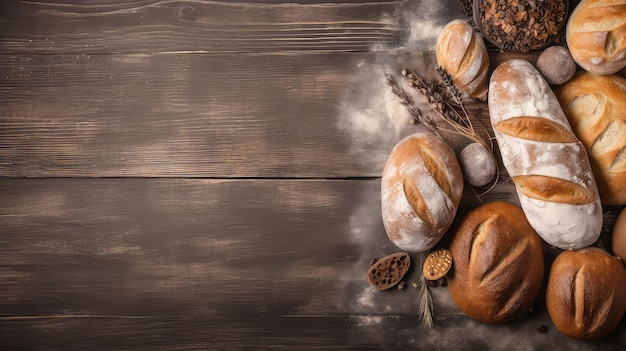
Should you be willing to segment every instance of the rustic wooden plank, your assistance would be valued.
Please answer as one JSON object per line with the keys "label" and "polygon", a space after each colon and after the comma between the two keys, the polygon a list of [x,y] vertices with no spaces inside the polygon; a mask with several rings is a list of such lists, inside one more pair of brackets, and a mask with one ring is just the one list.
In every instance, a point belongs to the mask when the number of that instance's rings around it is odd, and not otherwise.
{"label": "rustic wooden plank", "polygon": [[[397,251],[384,234],[380,212],[380,180],[324,181],[253,180],[230,181],[191,179],[86,179],[5,179],[0,182],[0,295],[0,315],[225,315],[276,314],[330,315],[348,313],[413,313],[416,290],[412,288],[394,293],[376,294],[364,278],[371,260]],[[510,198],[510,182],[503,181],[489,198]],[[449,298],[442,297],[441,314],[458,313]],[[469,192],[463,206],[474,206],[480,201]]]}
{"label": "rustic wooden plank", "polygon": [[[410,271],[405,289],[379,292],[368,286],[365,276],[370,259],[398,251],[387,239],[380,220],[380,180],[221,180],[189,179],[84,178],[78,179],[3,179],[0,184],[0,317],[0,349],[81,349],[88,343],[97,348],[149,349],[159,345],[173,349],[227,349],[360,348],[399,347],[450,342],[451,346],[480,344],[488,347],[502,338],[531,345],[555,345],[593,350],[622,344],[626,328],[623,323],[612,337],[597,343],[572,341],[555,332],[538,298],[538,310],[517,321],[500,326],[489,326],[470,321],[455,307],[445,286],[431,289],[435,302],[436,328],[423,330],[416,314],[416,290],[409,283],[419,275],[419,271]],[[459,216],[480,203],[495,200],[513,201],[511,180],[503,179],[494,190],[480,200],[466,191]],[[552,329],[548,335],[537,333],[536,327],[547,323]]]}
{"label": "rustic wooden plank", "polygon": [[[447,350],[492,350],[496,351],[523,350],[574,350],[589,351],[593,350],[612,351],[622,350],[626,339],[626,323],[622,322],[616,331],[604,339],[593,341],[578,340],[565,337],[556,330],[546,315],[532,315],[501,325],[489,325],[476,322],[464,316],[448,316],[437,318],[432,329],[421,327],[415,316],[403,315],[371,316],[348,315],[344,316],[293,316],[250,315],[230,318],[226,316],[206,318],[196,316],[123,318],[117,317],[82,317],[0,318],[0,348],[10,350],[155,350],[321,350],[362,350],[366,349],[385,350],[424,349]],[[541,325],[548,325],[548,333],[539,333],[536,328]]]}
{"label": "rustic wooden plank", "polygon": [[[394,114],[404,108],[395,102],[395,110],[389,109],[391,98],[383,73],[398,72],[405,67],[426,71],[436,66],[433,53],[404,52],[356,54],[264,55],[40,55],[21,56],[0,55],[0,175],[12,177],[116,176],[183,177],[318,177],[379,176],[390,149],[402,136],[419,130],[407,122],[408,118]],[[470,111],[489,126],[485,103],[472,105]],[[495,63],[513,55],[493,55]],[[523,55],[532,60],[537,55]]]}
{"label": "rustic wooden plank", "polygon": [[107,53],[206,52],[250,52],[319,51],[367,51],[374,45],[397,43],[403,35],[402,24],[392,18],[393,14],[407,8],[407,2],[386,0],[362,2],[352,1],[333,2],[325,0],[244,2],[240,1],[200,1],[158,0],[90,2],[51,2],[10,0],[0,3],[0,44],[4,53],[63,53],[86,54]]}
{"label": "rustic wooden plank", "polygon": [[7,176],[245,176],[350,175],[335,165],[322,163],[329,155],[348,170],[358,167],[358,162],[350,156],[336,131],[335,120],[337,97],[350,79],[347,75],[356,58],[351,55],[258,56],[254,55],[213,56],[193,55],[108,55],[54,56],[0,56],[1,85],[0,122],[0,174]]}

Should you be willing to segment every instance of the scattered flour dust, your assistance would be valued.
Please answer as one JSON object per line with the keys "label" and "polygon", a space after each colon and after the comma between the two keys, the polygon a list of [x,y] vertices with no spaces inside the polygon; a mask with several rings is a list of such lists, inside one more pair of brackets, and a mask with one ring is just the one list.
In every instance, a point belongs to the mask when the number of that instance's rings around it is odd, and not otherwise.
{"label": "scattered flour dust", "polygon": [[439,33],[449,21],[465,17],[460,8],[448,8],[438,0],[406,1],[394,14],[380,14],[385,22],[394,23],[403,33],[401,42],[392,47],[387,44],[376,44],[370,49],[376,53],[371,60],[363,59],[355,63],[349,91],[345,92],[338,107],[338,115],[337,124],[339,129],[349,136],[352,153],[375,171],[381,171],[392,147],[404,136],[419,131],[418,127],[409,123],[410,115],[401,103],[399,98],[392,93],[385,80],[385,73],[391,74],[408,92],[412,93],[415,103],[422,104],[423,98],[412,92],[401,75],[401,69],[406,68],[404,60],[410,62],[409,69],[417,65],[428,65],[427,69],[435,70],[436,62],[422,62],[417,52],[434,51]]}

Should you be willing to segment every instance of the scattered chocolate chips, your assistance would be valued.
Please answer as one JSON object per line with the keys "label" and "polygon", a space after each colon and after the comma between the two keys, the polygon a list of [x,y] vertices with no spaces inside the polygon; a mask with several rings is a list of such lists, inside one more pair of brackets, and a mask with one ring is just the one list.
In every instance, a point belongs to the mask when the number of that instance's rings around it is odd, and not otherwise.
{"label": "scattered chocolate chips", "polygon": [[565,0],[516,0],[508,1],[486,0],[475,0],[474,14],[477,24],[487,39],[503,51],[526,52],[540,49],[554,39],[559,32],[566,19],[567,11]]}
{"label": "scattered chocolate chips", "polygon": [[370,262],[370,266],[373,265],[378,261],[377,258],[372,258]]}
{"label": "scattered chocolate chips", "polygon": [[407,253],[402,252],[389,255],[377,261],[371,266],[367,273],[368,281],[372,286],[379,290],[386,290],[397,284],[404,276],[408,270],[410,265],[410,257]]}

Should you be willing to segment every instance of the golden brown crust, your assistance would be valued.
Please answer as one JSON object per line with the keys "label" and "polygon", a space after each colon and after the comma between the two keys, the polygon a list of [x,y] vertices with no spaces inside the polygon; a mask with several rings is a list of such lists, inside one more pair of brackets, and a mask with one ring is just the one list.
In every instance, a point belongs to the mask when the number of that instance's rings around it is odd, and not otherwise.
{"label": "golden brown crust", "polygon": [[576,205],[584,205],[595,201],[595,196],[589,190],[578,184],[557,178],[538,175],[529,175],[525,176],[516,176],[512,177],[518,191],[529,198],[545,201]]}
{"label": "golden brown crust", "polygon": [[530,224],[546,242],[562,249],[577,249],[591,245],[599,238],[602,227],[602,208],[597,186],[585,147],[576,137],[553,91],[532,64],[519,58],[506,61],[496,68],[491,77],[489,92],[489,114],[505,168],[516,184],[521,205]]}
{"label": "golden brown crust", "polygon": [[464,219],[452,239],[450,249],[454,262],[452,270],[448,274],[448,284],[451,295],[458,307],[471,318],[487,323],[499,323],[511,320],[527,310],[537,295],[543,278],[544,270],[542,245],[539,237],[529,224],[522,210],[511,203],[495,201],[479,207],[471,211]]}
{"label": "golden brown crust", "polygon": [[432,134],[418,133],[409,136],[400,141],[393,149],[386,164],[381,181],[382,215],[385,228],[389,238],[397,246],[403,250],[414,252],[429,250],[439,241],[454,219],[463,190],[463,179],[459,163],[453,150],[440,138]]}
{"label": "golden brown crust", "polygon": [[575,134],[581,141],[587,150],[594,173],[602,202],[609,205],[617,205],[626,204],[626,80],[616,75],[606,76],[595,75],[587,72],[579,72],[572,79],[557,90],[556,94],[570,123]]}
{"label": "golden brown crust", "polygon": [[598,248],[587,248],[575,251],[564,251],[554,261],[551,268],[546,291],[546,306],[549,314],[558,330],[565,335],[576,338],[593,339],[601,338],[609,334],[620,322],[626,310],[626,270],[619,259]]}
{"label": "golden brown crust", "polygon": [[586,70],[592,73],[606,75],[615,73],[626,66],[626,0],[582,0],[571,14],[566,27],[566,37],[568,46],[575,61]]}
{"label": "golden brown crust", "polygon": [[473,27],[466,22],[458,19],[447,24],[440,34],[437,43],[436,54],[438,65],[444,68],[451,76],[455,84],[460,91],[476,99],[484,100],[487,98],[489,59],[487,49],[481,36],[474,31]]}

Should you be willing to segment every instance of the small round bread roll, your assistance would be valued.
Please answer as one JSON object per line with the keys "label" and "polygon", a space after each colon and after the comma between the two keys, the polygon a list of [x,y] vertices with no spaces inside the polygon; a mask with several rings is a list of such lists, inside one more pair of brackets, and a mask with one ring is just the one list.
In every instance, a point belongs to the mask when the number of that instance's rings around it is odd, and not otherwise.
{"label": "small round bread roll", "polygon": [[571,126],[575,135],[583,144],[587,151],[602,203],[608,205],[619,205],[626,204],[626,112],[626,80],[616,75],[602,76],[580,71],[571,80],[556,90],[556,95]]}
{"label": "small round bread roll", "polygon": [[459,154],[459,160],[466,179],[470,185],[477,187],[483,186],[489,183],[493,179],[497,172],[497,166],[495,158],[492,152],[488,150],[485,146],[479,143],[471,143],[464,147]]}
{"label": "small round bread roll", "polygon": [[430,249],[440,240],[451,224],[456,214],[463,190],[463,178],[459,163],[453,150],[440,137],[427,133],[416,133],[403,139],[393,148],[384,169],[381,181],[382,217],[385,229],[389,238],[396,246],[405,251],[418,252]]}
{"label": "small round bread roll", "polygon": [[602,75],[614,74],[626,66],[626,0],[582,0],[571,13],[566,28],[566,36],[567,44],[575,61],[584,69],[589,72]]}
{"label": "small round bread roll", "polygon": [[547,310],[557,329],[564,335],[575,338],[592,339],[602,338],[612,332],[620,322],[626,310],[626,270],[619,259],[598,248],[591,247],[579,250],[562,252],[553,262],[548,279],[546,291],[546,304]]}
{"label": "small round bread roll", "polygon": [[537,62],[536,67],[550,85],[560,85],[566,82],[572,78],[576,72],[576,64],[569,51],[567,48],[559,46],[551,46],[543,51],[539,56]]}
{"label": "small round bread roll", "polygon": [[448,274],[448,285],[451,296],[459,308],[471,318],[487,323],[499,323],[508,321],[527,311],[534,300],[540,288],[544,273],[543,249],[541,239],[529,224],[522,209],[511,203],[496,201],[481,206],[469,212],[452,238],[450,249],[454,263],[452,270]]}
{"label": "small round bread roll", "polygon": [[454,20],[446,25],[439,35],[436,50],[436,56],[438,65],[444,68],[451,76],[456,87],[462,92],[473,98],[479,99],[484,101],[487,97],[488,79],[489,59],[487,50],[481,35],[474,31],[473,27],[465,21],[461,20]]}

